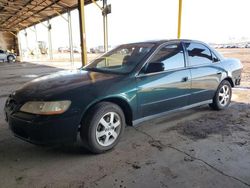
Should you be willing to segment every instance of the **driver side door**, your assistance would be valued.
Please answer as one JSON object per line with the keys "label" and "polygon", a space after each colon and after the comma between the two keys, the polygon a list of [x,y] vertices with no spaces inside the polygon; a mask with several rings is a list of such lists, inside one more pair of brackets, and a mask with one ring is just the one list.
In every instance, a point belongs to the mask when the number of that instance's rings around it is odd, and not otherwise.
{"label": "driver side door", "polygon": [[[186,106],[188,104],[188,100],[191,90],[191,74],[189,69],[186,69],[183,47],[181,43],[170,43],[172,44],[167,44],[159,48],[149,61],[142,70],[137,77],[138,105],[138,110],[141,117],[144,117],[157,114]],[[163,65],[162,70],[160,70],[159,65]]]}

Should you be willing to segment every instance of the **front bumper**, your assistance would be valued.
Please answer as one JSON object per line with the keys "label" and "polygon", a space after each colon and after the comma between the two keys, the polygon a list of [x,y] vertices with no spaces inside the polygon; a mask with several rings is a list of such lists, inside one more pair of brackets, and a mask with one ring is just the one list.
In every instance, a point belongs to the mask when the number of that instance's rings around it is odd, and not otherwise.
{"label": "front bumper", "polygon": [[79,117],[75,115],[76,116],[70,116],[66,117],[57,115],[58,116],[40,116],[19,112],[13,113],[15,114],[10,114],[6,111],[6,119],[8,123],[10,128],[16,137],[20,138],[31,143],[43,145],[59,144],[66,143],[71,143],[76,142],[79,123]]}

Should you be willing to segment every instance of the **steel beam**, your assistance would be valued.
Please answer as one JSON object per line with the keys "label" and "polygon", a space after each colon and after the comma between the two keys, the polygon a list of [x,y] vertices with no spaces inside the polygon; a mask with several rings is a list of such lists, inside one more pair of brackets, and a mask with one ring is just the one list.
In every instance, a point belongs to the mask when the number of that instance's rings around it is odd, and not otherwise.
{"label": "steel beam", "polygon": [[9,33],[16,37],[18,37],[14,32],[10,31],[9,32]]}
{"label": "steel beam", "polygon": [[[108,24],[107,13],[104,11],[103,12],[103,30],[104,34],[103,32],[104,36],[104,51],[107,52],[108,50]],[[103,10],[105,10],[105,9],[107,5],[107,0],[103,0]]]}
{"label": "steel beam", "polygon": [[20,58],[20,62],[23,61],[23,55],[22,51],[21,38],[20,34],[22,33],[18,32],[17,36],[18,40],[18,48],[19,54],[18,54]]}
{"label": "steel beam", "polygon": [[39,49],[38,44],[38,39],[37,32],[36,25],[34,25],[35,38],[36,46],[35,48],[36,52],[36,57],[38,58]]}
{"label": "steel beam", "polygon": [[69,40],[70,56],[70,60],[72,63],[73,65],[74,59],[73,44],[72,29],[72,24],[71,15],[71,11],[68,11],[68,20],[67,18],[68,22],[67,20],[68,24],[68,28]]}
{"label": "steel beam", "polygon": [[177,36],[179,40],[181,37],[181,25],[182,11],[182,0],[179,0],[179,4],[178,19],[178,31]]}
{"label": "steel beam", "polygon": [[51,25],[49,20],[47,21],[48,27],[47,26],[48,30],[48,36],[49,50],[49,57],[51,61],[53,58],[52,46],[51,33]]}
{"label": "steel beam", "polygon": [[87,54],[86,39],[85,22],[84,4],[84,0],[78,0],[79,17],[80,25],[80,29],[81,45],[81,50],[82,60],[82,64],[84,67],[87,63]]}
{"label": "steel beam", "polygon": [[[48,6],[38,10],[37,11],[32,13],[32,15],[29,15],[27,18],[27,16],[24,18],[20,20],[19,19],[19,23],[25,21],[31,17],[36,15],[52,6],[58,2],[60,1],[58,0],[56,0],[54,1],[49,4],[48,5]],[[9,28],[17,25],[16,21],[14,21],[10,26],[9,24]],[[42,1],[43,3],[45,2],[43,1]],[[21,16],[20,18],[22,18]]]}
{"label": "steel beam", "polygon": [[26,46],[29,51],[30,49],[29,48],[27,36],[27,32],[25,28],[25,32],[24,36],[25,34]]}

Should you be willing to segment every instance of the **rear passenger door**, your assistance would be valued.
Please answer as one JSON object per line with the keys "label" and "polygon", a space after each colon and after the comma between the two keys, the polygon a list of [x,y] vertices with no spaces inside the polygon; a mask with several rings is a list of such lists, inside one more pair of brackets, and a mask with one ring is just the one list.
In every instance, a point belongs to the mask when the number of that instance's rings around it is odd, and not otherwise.
{"label": "rear passenger door", "polygon": [[193,104],[204,101],[212,99],[219,84],[220,79],[222,71],[214,64],[219,63],[213,61],[213,57],[211,51],[208,47],[201,43],[195,42],[185,42],[184,45],[185,46],[188,63],[188,66],[191,71],[191,76],[192,80],[191,85],[191,95],[189,100],[189,104]]}

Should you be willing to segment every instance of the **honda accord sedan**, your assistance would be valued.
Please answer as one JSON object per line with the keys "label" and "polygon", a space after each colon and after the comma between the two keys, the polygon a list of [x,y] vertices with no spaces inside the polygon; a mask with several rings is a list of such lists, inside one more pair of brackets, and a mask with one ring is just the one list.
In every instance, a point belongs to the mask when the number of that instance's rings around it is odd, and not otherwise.
{"label": "honda accord sedan", "polygon": [[162,40],[127,44],[121,45],[94,60],[86,66],[74,71],[64,71],[38,78],[28,83],[10,95],[6,102],[5,109],[6,120],[15,136],[32,143],[37,144],[71,143],[76,141],[79,133],[84,146],[94,153],[101,153],[111,149],[118,143],[127,124],[133,126],[144,121],[178,111],[207,104],[213,109],[220,110],[227,108],[230,104],[232,93],[232,88],[240,84],[242,68],[241,62],[236,59],[227,59],[203,42],[188,40]]}

